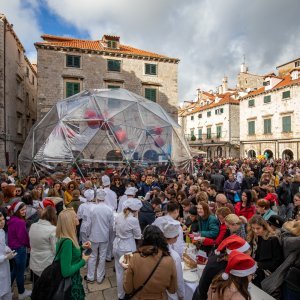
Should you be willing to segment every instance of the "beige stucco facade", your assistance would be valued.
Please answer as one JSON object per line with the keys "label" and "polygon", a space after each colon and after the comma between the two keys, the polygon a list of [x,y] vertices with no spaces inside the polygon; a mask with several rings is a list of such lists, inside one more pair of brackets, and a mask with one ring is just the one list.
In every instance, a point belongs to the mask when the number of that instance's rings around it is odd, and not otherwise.
{"label": "beige stucco facade", "polygon": [[36,71],[29,61],[25,54],[25,50],[19,40],[11,25],[8,22],[4,15],[0,15],[0,154],[0,168],[12,163],[17,163],[17,157],[22,148],[23,144],[30,129],[37,119],[36,113],[37,97],[37,80]]}
{"label": "beige stucco facade", "polygon": [[[48,47],[37,45],[38,79],[38,118],[41,119],[57,101],[66,97],[66,82],[80,82],[80,90],[106,88],[111,85],[122,87],[140,95],[145,96],[145,88],[157,89],[157,97],[156,102],[166,109],[177,122],[178,88],[177,80],[178,64],[179,60],[175,59],[171,60],[131,55],[130,56],[120,53],[114,53],[76,49]],[[80,56],[80,68],[66,67],[66,59],[67,55],[73,55]],[[107,64],[107,59],[119,60],[121,64],[120,72],[112,71],[108,71]],[[149,75],[145,74],[145,63],[157,64],[157,75]]]}

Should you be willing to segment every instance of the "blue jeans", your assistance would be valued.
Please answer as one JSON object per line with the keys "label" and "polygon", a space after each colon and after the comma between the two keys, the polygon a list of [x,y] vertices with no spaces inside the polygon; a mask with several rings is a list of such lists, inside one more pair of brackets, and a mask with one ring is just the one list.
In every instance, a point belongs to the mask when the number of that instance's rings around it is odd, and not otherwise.
{"label": "blue jeans", "polygon": [[12,285],[15,279],[16,279],[18,291],[19,294],[23,294],[25,290],[24,285],[24,275],[26,267],[27,255],[26,251],[26,247],[21,247],[17,249],[15,249],[15,250],[17,254],[14,258],[14,260],[11,275],[11,283]]}

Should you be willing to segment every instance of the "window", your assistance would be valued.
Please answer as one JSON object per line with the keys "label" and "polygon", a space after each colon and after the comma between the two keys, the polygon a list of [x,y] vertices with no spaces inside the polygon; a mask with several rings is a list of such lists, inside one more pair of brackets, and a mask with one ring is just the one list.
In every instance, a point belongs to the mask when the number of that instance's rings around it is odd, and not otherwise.
{"label": "window", "polygon": [[117,85],[108,85],[107,88],[110,89],[118,89],[121,87]]}
{"label": "window", "polygon": [[217,126],[216,128],[217,134],[217,138],[221,138],[222,136],[222,126]]}
{"label": "window", "polygon": [[152,88],[145,88],[145,98],[152,101],[156,102],[157,98],[157,90]]}
{"label": "window", "polygon": [[194,129],[192,129],[191,132],[191,137],[195,136],[194,135]]}
{"label": "window", "polygon": [[300,67],[300,60],[299,60],[295,62],[295,67]]}
{"label": "window", "polygon": [[157,65],[155,64],[147,64],[146,62],[145,67],[145,74],[152,75],[157,75]]}
{"label": "window", "polygon": [[224,111],[224,109],[222,108],[218,109],[216,109],[215,112],[216,115],[222,114]]}
{"label": "window", "polygon": [[291,116],[286,116],[282,117],[282,132],[286,133],[291,132]]}
{"label": "window", "polygon": [[17,133],[18,135],[22,135],[22,127],[23,129],[22,122],[22,114],[18,113],[17,114]]}
{"label": "window", "polygon": [[269,86],[270,85],[270,81],[264,81],[263,84],[263,86]]}
{"label": "window", "polygon": [[66,97],[69,97],[80,92],[80,82],[66,82]]}
{"label": "window", "polygon": [[30,68],[26,67],[26,77],[29,77],[29,69]]}
{"label": "window", "polygon": [[120,72],[121,68],[121,61],[119,60],[109,60],[111,59],[107,60],[107,67],[108,71],[111,71]]}
{"label": "window", "polygon": [[201,140],[202,140],[202,128],[200,129],[199,127],[198,132],[198,139]]}
{"label": "window", "polygon": [[191,116],[191,120],[194,120],[194,116]]}
{"label": "window", "polygon": [[117,47],[117,42],[115,41],[110,40],[108,41],[107,42],[107,47],[109,48],[116,49]]}
{"label": "window", "polygon": [[210,117],[211,115],[211,111],[207,112],[207,117]]}
{"label": "window", "polygon": [[255,135],[255,121],[248,121],[248,135]]}
{"label": "window", "polygon": [[282,94],[282,99],[285,99],[290,98],[290,91],[284,91]]}
{"label": "window", "polygon": [[33,74],[32,76],[32,85],[36,84],[35,83],[35,78]]}
{"label": "window", "polygon": [[211,139],[211,128],[207,128],[207,139]]}
{"label": "window", "polygon": [[221,114],[225,111],[224,110],[223,108],[220,108],[220,112]]}
{"label": "window", "polygon": [[202,118],[202,114],[198,114],[198,118]]}
{"label": "window", "polygon": [[248,100],[248,107],[254,107],[255,105],[255,99],[252,99]]}
{"label": "window", "polygon": [[271,119],[264,119],[264,134],[270,134],[271,132]]}
{"label": "window", "polygon": [[71,55],[67,55],[66,62],[66,67],[69,67],[80,68],[80,63],[81,57],[79,56]]}
{"label": "window", "polygon": [[271,95],[266,95],[268,96],[264,96],[264,103],[270,103],[271,101]]}

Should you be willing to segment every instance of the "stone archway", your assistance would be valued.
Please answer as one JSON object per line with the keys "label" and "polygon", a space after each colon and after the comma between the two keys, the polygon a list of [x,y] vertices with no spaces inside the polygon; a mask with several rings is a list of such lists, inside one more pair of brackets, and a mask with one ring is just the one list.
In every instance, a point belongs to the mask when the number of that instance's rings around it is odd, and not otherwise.
{"label": "stone archway", "polygon": [[223,155],[223,151],[221,146],[218,146],[216,150],[217,156],[218,157],[222,157]]}
{"label": "stone archway", "polygon": [[247,155],[249,159],[250,158],[255,158],[256,157],[256,153],[255,150],[251,149],[252,150],[249,150]]}
{"label": "stone archway", "polygon": [[211,147],[208,147],[207,150],[207,158],[212,158],[212,152]]}
{"label": "stone archway", "polygon": [[285,149],[282,154],[282,159],[287,160],[293,160],[294,155],[292,151],[289,149]]}

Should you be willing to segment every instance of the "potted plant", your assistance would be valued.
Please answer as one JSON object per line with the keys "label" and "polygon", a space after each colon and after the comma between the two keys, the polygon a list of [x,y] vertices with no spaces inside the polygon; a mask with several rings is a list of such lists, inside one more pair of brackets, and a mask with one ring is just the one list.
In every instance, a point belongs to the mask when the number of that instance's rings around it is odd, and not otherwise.
{"label": "potted plant", "polygon": [[195,141],[196,140],[196,136],[194,135],[191,136],[191,141]]}

